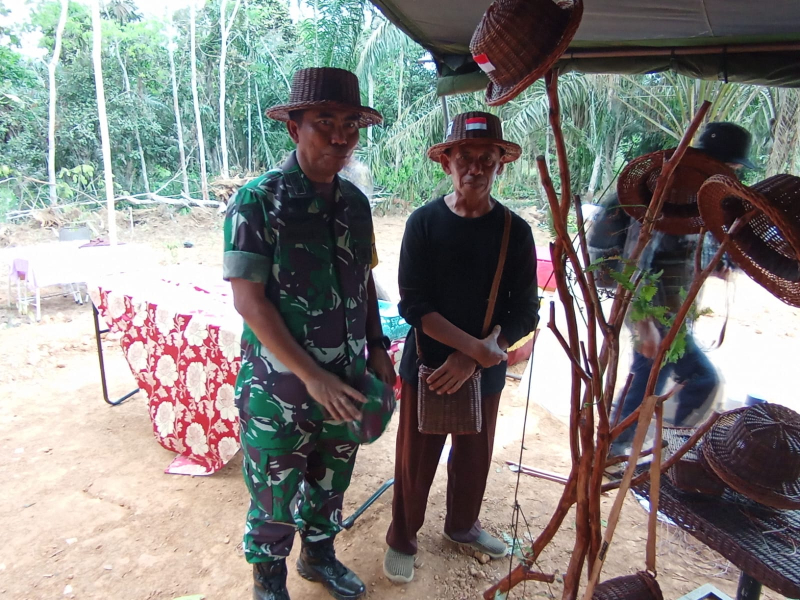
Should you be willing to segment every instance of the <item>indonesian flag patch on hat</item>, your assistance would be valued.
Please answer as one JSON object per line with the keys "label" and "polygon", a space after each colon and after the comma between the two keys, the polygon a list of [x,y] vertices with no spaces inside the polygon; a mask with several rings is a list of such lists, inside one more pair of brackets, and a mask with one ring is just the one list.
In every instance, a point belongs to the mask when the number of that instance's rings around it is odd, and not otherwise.
{"label": "indonesian flag patch on hat", "polygon": [[503,138],[501,121],[497,116],[490,113],[479,111],[471,111],[458,114],[448,124],[445,141],[430,147],[427,153],[430,159],[438,162],[442,154],[457,144],[464,142],[473,141],[483,144],[488,142],[499,147],[502,151],[501,162],[506,163],[516,160],[521,154],[520,146]]}
{"label": "indonesian flag patch on hat", "polygon": [[494,71],[495,67],[489,59],[486,53],[482,53],[480,54],[472,56],[474,60],[483,71],[487,73]]}
{"label": "indonesian flag patch on hat", "polygon": [[467,131],[474,130],[487,130],[487,119],[483,117],[473,117],[465,120],[465,128]]}

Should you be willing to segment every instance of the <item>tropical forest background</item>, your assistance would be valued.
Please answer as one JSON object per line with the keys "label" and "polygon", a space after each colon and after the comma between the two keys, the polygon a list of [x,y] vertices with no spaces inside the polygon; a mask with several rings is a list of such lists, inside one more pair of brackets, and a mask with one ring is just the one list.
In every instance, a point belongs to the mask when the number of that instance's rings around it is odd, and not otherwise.
{"label": "tropical forest background", "polygon": [[[445,126],[441,99],[435,95],[435,66],[425,51],[407,38],[365,0],[190,0],[174,11],[167,4],[160,15],[146,14],[134,0],[71,2],[60,0],[30,2],[10,19],[10,0],[0,2],[0,128],[0,221],[22,219],[38,210],[77,205],[88,211],[105,203],[110,185],[117,206],[157,202],[199,204],[225,198],[232,185],[280,163],[293,146],[283,125],[263,116],[268,107],[286,101],[293,71],[306,66],[337,66],[357,72],[364,101],[384,114],[384,123],[363,133],[356,157],[371,175],[374,200],[409,209],[448,188],[442,171],[425,157],[424,149],[442,139]],[[573,187],[585,202],[599,199],[628,160],[644,152],[675,145],[702,100],[712,100],[710,120],[735,120],[754,134],[752,157],[760,167],[746,176],[751,181],[779,172],[796,172],[800,156],[797,140],[800,101],[799,91],[692,80],[669,73],[634,76],[592,76],[570,73],[561,77],[562,118],[572,167]],[[523,157],[508,169],[494,192],[514,204],[544,205],[534,159],[542,153],[552,162],[545,90],[540,80],[512,102],[493,111],[503,119],[506,136],[523,147]],[[450,115],[466,110],[486,109],[481,92],[448,97]],[[103,127],[107,129],[110,174],[104,171]],[[97,68],[101,70],[103,94],[98,94]]]}

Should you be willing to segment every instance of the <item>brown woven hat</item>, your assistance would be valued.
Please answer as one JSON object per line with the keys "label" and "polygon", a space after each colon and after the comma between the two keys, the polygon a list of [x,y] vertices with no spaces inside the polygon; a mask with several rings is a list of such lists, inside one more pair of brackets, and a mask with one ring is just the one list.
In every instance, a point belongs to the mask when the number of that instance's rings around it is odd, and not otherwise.
{"label": "brown woven hat", "polygon": [[632,575],[617,577],[598,584],[593,591],[592,600],[663,600],[662,592],[654,576],[646,571],[641,571]]}
{"label": "brown woven hat", "polygon": [[361,104],[358,76],[344,69],[326,68],[307,68],[296,71],[293,77],[289,102],[283,105],[273,106],[266,111],[267,117],[284,122],[289,121],[289,114],[294,111],[327,107],[344,110],[351,110],[360,113],[359,127],[365,127],[380,124],[383,116],[374,109]]}
{"label": "brown woven hat", "polygon": [[[655,222],[654,229],[673,235],[686,235],[699,233],[703,223],[697,203],[697,195],[704,182],[713,175],[722,174],[735,178],[735,173],[725,164],[696,149],[689,148],[674,172],[672,185],[662,206],[662,212]],[[624,210],[633,218],[642,221],[650,203],[665,160],[669,159],[674,152],[675,148],[646,154],[635,159],[628,164],[619,176],[617,190],[620,203]]]}
{"label": "brown woven hat", "polygon": [[707,463],[728,486],[762,504],[781,509],[800,509],[800,415],[794,411],[780,405],[764,403],[727,412],[722,414],[704,437],[702,449]]}
{"label": "brown woven hat", "polygon": [[728,251],[735,263],[753,279],[781,300],[793,306],[800,307],[800,178],[782,173],[769,178],[750,187],[745,186],[736,180],[728,177],[712,177],[702,186],[699,196],[699,206],[702,217],[709,231],[719,240],[723,239],[736,220],[756,209],[756,215],[735,234]]}
{"label": "brown woven hat", "polygon": [[503,139],[501,121],[497,116],[485,112],[473,111],[457,114],[449,124],[445,141],[429,148],[427,154],[430,159],[438,162],[442,153],[459,143],[470,140],[476,140],[484,142],[490,142],[498,146],[503,151],[501,161],[505,163],[512,162],[518,159],[521,153],[521,146]]}
{"label": "brown woven hat", "polygon": [[470,45],[470,50],[476,63],[486,73],[490,80],[486,90],[486,101],[491,106],[497,106],[514,98],[548,71],[567,49],[579,26],[583,12],[583,0],[495,0],[486,11],[474,33]]}

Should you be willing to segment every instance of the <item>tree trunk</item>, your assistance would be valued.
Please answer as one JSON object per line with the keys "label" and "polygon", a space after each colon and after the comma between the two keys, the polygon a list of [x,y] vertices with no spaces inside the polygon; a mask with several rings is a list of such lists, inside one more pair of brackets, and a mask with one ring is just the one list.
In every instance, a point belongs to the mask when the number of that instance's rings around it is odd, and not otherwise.
{"label": "tree trunk", "polygon": [[264,124],[263,113],[260,100],[260,95],[258,85],[259,84],[255,83],[255,91],[257,108],[261,137],[266,160],[264,165],[268,168],[271,166],[277,166],[266,139],[266,134]]}
{"label": "tree trunk", "polygon": [[[368,74],[368,105],[373,108],[374,105],[374,80],[371,70]],[[367,130],[368,147],[371,147],[373,144],[373,128],[369,127]]]}
{"label": "tree trunk", "polygon": [[766,168],[766,175],[771,176],[782,172],[791,171],[793,166],[793,154],[796,147],[797,132],[800,119],[800,97],[794,89],[778,89],[776,94],[779,104],[772,133],[772,145]]}
{"label": "tree trunk", "polygon": [[229,178],[229,159],[227,143],[226,126],[226,113],[225,109],[226,93],[226,63],[228,42],[228,38],[240,4],[240,0],[237,0],[230,19],[226,26],[226,18],[227,0],[221,0],[220,12],[221,48],[219,67],[219,116],[220,138],[221,164],[221,172],[223,177]]}
{"label": "tree trunk", "polygon": [[206,160],[205,147],[199,101],[198,95],[196,59],[196,9],[195,4],[196,0],[191,0],[190,5],[190,42],[191,50],[190,54],[191,68],[191,83],[196,126],[198,142],[198,148],[200,160],[200,172],[202,196],[203,201],[207,202],[209,198],[206,167]]}
{"label": "tree trunk", "polygon": [[55,158],[55,150],[56,92],[55,72],[60,56],[63,33],[68,12],[68,0],[62,0],[60,18],[57,26],[54,51],[51,60],[48,65],[49,85],[49,118],[48,141],[48,169],[49,191],[50,202],[54,207],[58,202],[56,183]]}
{"label": "tree trunk", "polygon": [[171,42],[168,46],[168,55],[169,59],[172,84],[173,100],[176,124],[182,175],[183,187],[183,194],[189,197],[189,185],[186,164],[186,159],[181,120],[177,80],[174,59],[174,49]]}
{"label": "tree trunk", "polygon": [[[145,157],[139,133],[138,123],[134,123],[134,132],[137,145],[137,149],[139,154],[143,181],[146,193],[148,194],[151,192]],[[127,69],[125,63],[122,59],[118,42],[115,46],[115,53],[119,62],[123,76],[124,91],[126,95],[131,95],[131,88]]]}
{"label": "tree trunk", "polygon": [[108,226],[109,242],[112,246],[117,244],[117,236],[114,201],[113,175],[111,162],[110,141],[108,126],[102,68],[102,38],[99,0],[92,1],[93,54],[93,64],[95,80],[99,123],[100,127],[106,197],[108,217]]}
{"label": "tree trunk", "polygon": [[252,105],[251,98],[251,88],[250,73],[248,72],[247,80],[248,84],[247,121],[248,124],[247,129],[247,156],[248,172],[253,172],[252,151],[252,113],[251,109]]}
{"label": "tree trunk", "polygon": [[[401,120],[403,104],[403,85],[404,63],[404,50],[401,46],[399,56],[399,69],[400,67],[397,100],[397,123],[399,124]],[[401,160],[401,148],[398,144],[395,156],[395,173],[399,172]]]}
{"label": "tree trunk", "polygon": [[602,164],[602,154],[598,153],[595,158],[586,195],[585,201],[591,204],[594,200],[594,196],[597,186]]}

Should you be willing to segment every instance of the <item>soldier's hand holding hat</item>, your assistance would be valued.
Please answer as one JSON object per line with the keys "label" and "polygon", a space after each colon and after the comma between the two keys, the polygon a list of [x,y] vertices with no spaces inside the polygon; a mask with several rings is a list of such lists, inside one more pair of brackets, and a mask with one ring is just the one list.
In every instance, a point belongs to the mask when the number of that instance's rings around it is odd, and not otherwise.
{"label": "soldier's hand holding hat", "polygon": [[332,419],[338,421],[349,421],[361,419],[361,412],[354,406],[353,401],[363,404],[367,400],[361,393],[345,383],[335,375],[321,369],[319,374],[305,383],[309,395],[326,409]]}

